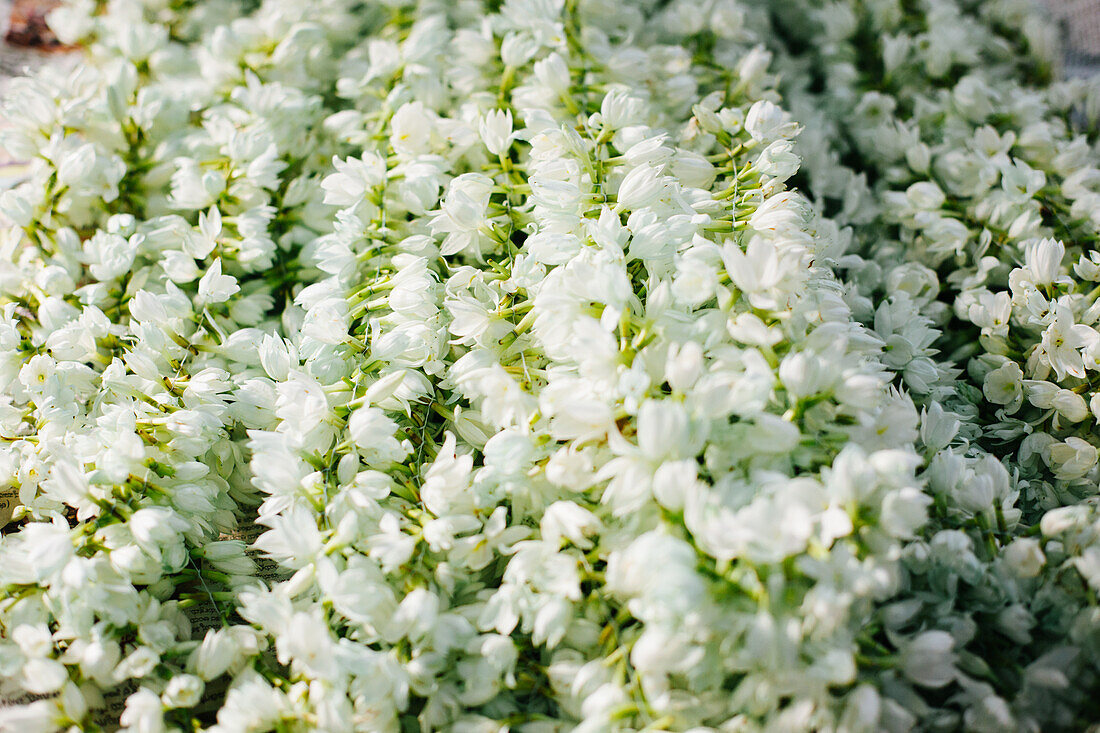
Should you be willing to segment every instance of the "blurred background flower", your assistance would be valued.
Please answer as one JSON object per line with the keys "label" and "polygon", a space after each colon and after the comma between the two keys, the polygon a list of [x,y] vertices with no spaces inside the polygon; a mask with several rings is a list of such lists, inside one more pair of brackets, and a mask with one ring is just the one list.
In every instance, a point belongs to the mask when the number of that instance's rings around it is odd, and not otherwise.
{"label": "blurred background flower", "polygon": [[1065,55],[1065,71],[1068,76],[1083,76],[1097,73],[1100,69],[1100,0],[1040,0],[1061,26]]}

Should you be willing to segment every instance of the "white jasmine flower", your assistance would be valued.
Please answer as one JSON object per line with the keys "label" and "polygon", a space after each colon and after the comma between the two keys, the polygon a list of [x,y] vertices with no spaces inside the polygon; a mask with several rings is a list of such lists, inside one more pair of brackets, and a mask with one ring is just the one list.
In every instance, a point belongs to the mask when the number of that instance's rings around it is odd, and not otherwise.
{"label": "white jasmine flower", "polygon": [[1065,282],[1069,279],[1060,275],[1061,263],[1065,253],[1065,246],[1060,242],[1049,238],[1037,241],[1029,242],[1024,252],[1029,281],[1037,286],[1049,286],[1057,282]]}
{"label": "white jasmine flower", "polygon": [[221,258],[217,258],[200,280],[198,288],[197,303],[202,305],[225,302],[234,294],[240,291],[240,287],[236,279],[232,276],[222,274]]}
{"label": "white jasmine flower", "polygon": [[[416,155],[427,153],[431,148],[431,139],[433,123],[432,116],[421,101],[414,101],[402,105],[394,115],[391,121],[392,132],[390,138],[391,145],[397,154]],[[373,171],[384,171],[384,163],[378,159],[378,163],[372,166]],[[326,203],[331,203],[326,197]],[[371,185],[377,185],[379,181]]]}
{"label": "white jasmine flower", "polygon": [[1005,561],[1015,574],[1024,578],[1037,577],[1045,562],[1045,556],[1038,541],[1033,538],[1019,538],[1011,543],[1005,550],[1004,556]]}
{"label": "white jasmine flower", "polygon": [[160,733],[167,730],[163,717],[160,697],[150,690],[142,688],[127,698],[126,707],[120,718],[120,722],[124,730],[136,733]]}
{"label": "white jasmine flower", "polygon": [[943,687],[954,679],[957,674],[955,667],[954,640],[951,635],[943,631],[934,630],[922,632],[905,644],[901,654],[901,669],[905,676],[914,682],[923,686],[935,688]]}
{"label": "white jasmine flower", "polygon": [[1044,459],[1058,478],[1077,478],[1083,476],[1096,464],[1098,453],[1097,448],[1081,438],[1069,437],[1063,442],[1053,443],[1044,454]]}
{"label": "white jasmine flower", "polygon": [[194,675],[183,674],[173,677],[169,682],[167,687],[160,697],[164,706],[170,708],[182,708],[193,707],[200,701],[204,687],[202,680]]}
{"label": "white jasmine flower", "polygon": [[392,461],[399,460],[408,452],[395,437],[397,429],[396,423],[377,408],[364,407],[353,412],[348,423],[348,429],[352,438],[369,464],[377,462],[380,466]]}
{"label": "white jasmine flower", "polygon": [[560,95],[568,92],[570,81],[570,75],[568,67],[561,55],[556,52],[552,53],[534,64],[533,73],[541,84]]}
{"label": "white jasmine flower", "polygon": [[621,182],[617,196],[616,211],[631,210],[643,207],[653,202],[666,189],[660,170],[646,164],[642,164],[630,170]]}
{"label": "white jasmine flower", "polygon": [[326,177],[321,183],[325,192],[324,203],[339,206],[352,206],[362,201],[373,188],[381,184],[385,178],[386,169],[384,160],[376,154],[367,153],[359,158],[349,158],[342,160],[334,157],[332,163],[337,172]]}
{"label": "white jasmine flower", "polygon": [[540,523],[540,530],[545,541],[555,545],[564,538],[583,550],[591,547],[592,543],[586,536],[597,532],[603,527],[595,515],[570,501],[558,501],[547,508]]}
{"label": "white jasmine flower", "polygon": [[1041,359],[1047,362],[1055,371],[1060,380],[1070,375],[1080,378],[1085,376],[1082,356],[1080,352],[1081,348],[1091,346],[1100,340],[1100,336],[1089,326],[1075,323],[1072,314],[1066,306],[1058,305],[1053,307],[1053,318],[1043,333],[1041,343]]}
{"label": "white jasmine flower", "polygon": [[797,171],[801,163],[801,159],[794,151],[794,145],[788,140],[777,140],[769,145],[760,155],[754,164],[754,168],[764,175],[770,176],[779,180],[787,180]]}
{"label": "white jasmine flower", "polygon": [[1014,362],[1007,362],[986,374],[983,384],[983,394],[992,403],[1005,406],[1006,413],[1010,414],[1018,410],[1023,401],[1023,373],[1018,365]]}
{"label": "white jasmine flower", "polygon": [[421,495],[426,506],[437,516],[444,516],[455,510],[468,505],[472,498],[468,490],[469,473],[472,466],[472,458],[467,455],[457,455],[456,450],[456,440],[454,434],[448,433],[438,456],[426,473]]}
{"label": "white jasmine flower", "polygon": [[744,125],[752,139],[759,142],[770,143],[778,139],[790,138],[797,134],[799,127],[798,123],[791,120],[789,115],[778,106],[767,100],[762,100],[753,104],[746,115]]}
{"label": "white jasmine flower", "polygon": [[483,117],[479,124],[479,133],[487,149],[494,155],[500,156],[504,154],[511,144],[513,136],[513,123],[511,111],[492,110]]}
{"label": "white jasmine flower", "polygon": [[445,257],[471,248],[480,251],[480,246],[485,236],[484,231],[487,227],[486,212],[493,185],[492,180],[482,174],[468,173],[455,178],[448,187],[441,210],[431,221],[433,231],[448,234],[439,252]]}

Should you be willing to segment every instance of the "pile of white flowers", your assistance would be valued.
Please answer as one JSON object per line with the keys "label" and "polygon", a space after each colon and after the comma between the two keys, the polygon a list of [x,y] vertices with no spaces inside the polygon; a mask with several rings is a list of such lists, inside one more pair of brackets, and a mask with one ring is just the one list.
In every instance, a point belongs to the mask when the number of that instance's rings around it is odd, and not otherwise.
{"label": "pile of white flowers", "polygon": [[68,1],[48,18],[61,40],[83,45],[84,64],[13,81],[5,97],[4,147],[32,163],[28,179],[0,196],[0,381],[0,487],[16,508],[0,539],[0,729],[168,731],[852,731],[1076,729],[1100,714],[1100,510],[1097,503],[1100,404],[1100,160],[1095,96],[1087,84],[1051,82],[1049,46],[1023,0],[645,1],[568,0]]}

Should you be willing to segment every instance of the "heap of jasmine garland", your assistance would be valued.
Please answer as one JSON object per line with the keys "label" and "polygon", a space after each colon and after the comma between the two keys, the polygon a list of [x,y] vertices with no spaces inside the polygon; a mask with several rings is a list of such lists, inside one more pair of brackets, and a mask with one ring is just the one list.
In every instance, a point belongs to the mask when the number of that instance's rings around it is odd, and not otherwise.
{"label": "heap of jasmine garland", "polygon": [[[836,3],[802,15],[825,26],[806,51],[838,80],[819,95],[784,43],[787,16],[734,1],[611,4],[605,0],[299,4],[75,2],[50,16],[61,38],[88,46],[88,67],[15,83],[8,148],[36,161],[31,179],[4,195],[3,360],[2,464],[22,506],[0,543],[0,678],[30,696],[0,710],[0,725],[35,730],[406,731],[1042,729],[1086,719],[1096,626],[1086,587],[1100,552],[1087,495],[1096,443],[1075,400],[1088,405],[1090,261],[1086,251],[1071,273],[1061,254],[1088,241],[1088,145],[1046,107],[1027,111],[1050,135],[1025,134],[1030,164],[997,157],[1004,196],[913,183],[860,147],[873,180],[904,182],[904,202],[884,183],[828,218],[786,184],[799,171],[799,122],[857,134],[856,82],[841,73],[863,50],[860,22],[935,37],[955,4]],[[983,303],[1009,304],[963,373],[934,344],[951,316],[939,283],[948,283],[958,316],[985,330]],[[1005,226],[1015,190],[1047,196],[1039,169],[1077,181],[1049,199],[1079,209],[1077,229],[1032,219]],[[820,210],[839,197],[819,181],[852,178],[809,129],[810,189]],[[950,67],[905,75],[914,125],[944,124],[944,113],[924,112]],[[956,63],[991,67],[989,89],[1009,89],[1018,72],[995,39]],[[962,219],[957,259],[928,256],[926,228]],[[255,522],[267,529],[254,546],[280,569],[263,579],[233,531]],[[1008,37],[1026,18],[992,2],[981,20]],[[1012,365],[1020,369],[1021,398],[998,403]],[[992,414],[1012,453],[978,438]],[[992,238],[971,252],[966,222],[984,222]],[[1034,95],[1069,110],[1066,87],[1039,88]],[[770,47],[797,115],[782,111]],[[940,154],[966,147],[961,121]]]}

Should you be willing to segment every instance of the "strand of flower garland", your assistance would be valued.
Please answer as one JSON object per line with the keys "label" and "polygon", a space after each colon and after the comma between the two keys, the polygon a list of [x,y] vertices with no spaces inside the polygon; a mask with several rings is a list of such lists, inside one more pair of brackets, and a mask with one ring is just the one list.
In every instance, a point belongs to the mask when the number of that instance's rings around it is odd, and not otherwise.
{"label": "strand of flower garland", "polygon": [[[570,10],[542,9],[549,17],[523,19],[566,43],[543,50],[502,19],[505,86],[494,101],[521,115],[526,127],[513,133],[510,114],[478,109],[480,141],[500,164],[450,179],[438,214],[422,221],[382,174],[382,162],[413,169],[401,154],[463,159],[440,133],[474,125],[409,102],[389,119],[388,147],[341,163],[324,185],[360,240],[330,250],[333,264],[359,259],[349,307],[328,294],[350,289],[338,278],[311,295],[305,323],[331,325],[325,350],[303,329],[304,351],[336,355],[321,361],[324,377],[287,373],[288,413],[275,433],[257,434],[256,468],[273,465],[267,549],[298,572],[288,583],[248,599],[243,613],[273,636],[289,675],[239,678],[218,725],[274,728],[290,720],[332,728],[360,723],[389,728],[413,713],[426,728],[531,723],[687,727],[750,712],[754,719],[808,725],[837,718],[874,728],[881,703],[872,686],[860,686],[846,704],[831,697],[828,687],[853,683],[859,658],[869,674],[886,661],[866,627],[872,598],[888,590],[891,567],[860,558],[862,543],[896,542],[919,527],[927,503],[911,474],[919,458],[889,468],[915,437],[916,412],[885,392],[882,368],[873,366],[874,341],[854,330],[823,272],[811,298],[797,299],[811,246],[796,199],[778,193],[798,162],[783,154],[796,127],[768,102],[746,109],[699,106],[684,148],[671,147],[665,131],[641,123],[658,116],[646,89],[619,89],[585,103],[601,81],[591,59],[570,44]],[[439,252],[447,261],[444,308],[454,347],[442,351],[406,337],[390,348],[388,328],[407,326],[410,313],[433,319],[431,264],[409,254],[432,253],[421,235],[394,236],[406,249],[390,266],[417,272],[414,298],[375,260],[383,220],[444,235]],[[858,607],[846,623],[835,618],[803,642],[812,661],[790,669],[797,652],[761,660],[750,638],[781,627],[803,600],[760,608],[786,577],[809,598],[836,596],[829,574],[865,575],[862,596],[820,608],[824,618]],[[914,637],[900,658],[907,675],[929,685],[951,668],[949,648],[936,633]],[[776,470],[801,474],[789,492],[780,484],[721,523],[711,517],[730,493]],[[442,382],[394,402],[390,391],[409,378],[399,370],[443,360]],[[791,509],[787,547],[777,552],[752,527],[780,506]],[[420,399],[454,431],[424,454],[408,430],[428,423]],[[350,441],[332,437],[326,392],[351,394]],[[354,354],[362,310],[375,315],[358,370],[330,366]],[[653,584],[637,576],[651,552],[681,559]],[[851,362],[841,385],[808,378],[812,363]],[[713,425],[729,425],[731,417],[744,423],[713,443],[703,466],[692,460]],[[856,435],[864,450],[848,449],[840,477],[813,475]],[[411,36],[388,56],[417,52],[418,71],[429,64],[415,25]],[[860,540],[836,542],[858,530],[849,513],[889,517],[886,530],[859,523]],[[874,476],[867,496],[846,498],[850,471]],[[671,682],[706,659],[711,664],[684,689]],[[669,642],[686,643],[690,654],[667,660],[658,651]],[[509,54],[526,40],[535,49],[519,64]],[[746,675],[732,704],[721,686]],[[747,147],[763,151],[755,167],[738,158]],[[376,367],[389,376],[347,389]],[[862,451],[896,446],[901,452],[876,459]],[[793,558],[806,553],[822,565],[798,569]],[[585,90],[574,88],[570,68],[583,69]],[[511,138],[526,139],[527,159],[512,150]],[[745,535],[732,544],[725,531],[737,525]],[[735,639],[746,639],[745,655],[731,653]],[[690,411],[680,403],[698,380]],[[812,431],[800,449],[800,421]],[[780,383],[794,398],[772,398]],[[398,470],[392,462],[416,454]]]}
{"label": "strand of flower garland", "polygon": [[[5,677],[43,700],[4,711],[7,726],[117,728],[125,696],[121,724],[134,726],[153,708],[164,724],[188,726],[221,651],[195,647],[193,621],[224,623],[233,615],[237,590],[257,583],[243,541],[218,539],[244,522],[255,500],[242,439],[271,390],[259,381],[257,334],[279,326],[277,303],[305,272],[288,272],[298,247],[331,225],[316,215],[321,202],[310,177],[326,161],[321,98],[310,93],[328,61],[309,48],[324,22],[292,17],[277,5],[232,23],[253,33],[233,53],[249,60],[249,71],[227,66],[225,38],[210,34],[208,58],[194,57],[138,6],[119,7],[95,17],[93,5],[65,7],[56,26],[84,40],[97,63],[65,76],[16,81],[7,101],[14,124],[6,145],[35,159],[31,180],[4,195],[4,213],[23,229],[8,236],[9,276],[5,281],[6,409],[4,458],[21,503],[17,529],[3,543]],[[243,625],[230,632],[236,646],[253,651],[267,642]],[[324,21],[346,33],[346,16],[337,13]]]}
{"label": "strand of flower garland", "polygon": [[[1084,375],[1089,351],[1088,277],[1089,254],[1095,230],[1088,220],[1096,93],[1084,81],[1050,83],[1052,47],[1046,27],[1027,5],[996,3],[920,3],[902,9],[891,3],[833,3],[825,7],[793,6],[773,18],[782,33],[765,33],[778,51],[788,100],[813,132],[800,141],[800,152],[807,156],[810,189],[824,202],[839,202],[838,216],[856,225],[857,239],[878,264],[855,263],[850,276],[866,297],[863,313],[893,348],[886,361],[899,370],[909,388],[959,427],[954,447],[930,460],[928,480],[937,499],[929,549],[920,549],[909,564],[930,602],[909,621],[949,629],[961,649],[957,710],[913,705],[917,717],[935,716],[945,724],[983,727],[1068,725],[1094,717],[1088,701],[1098,682],[1094,663],[1097,626],[1089,606],[1093,528],[1090,506],[1095,489],[1095,437],[1085,384],[1066,369]],[[952,357],[929,370],[936,348]],[[998,469],[987,451],[1005,458],[1010,474]],[[797,51],[788,54],[780,39],[799,38]],[[956,360],[967,368],[960,376],[950,368]]]}

